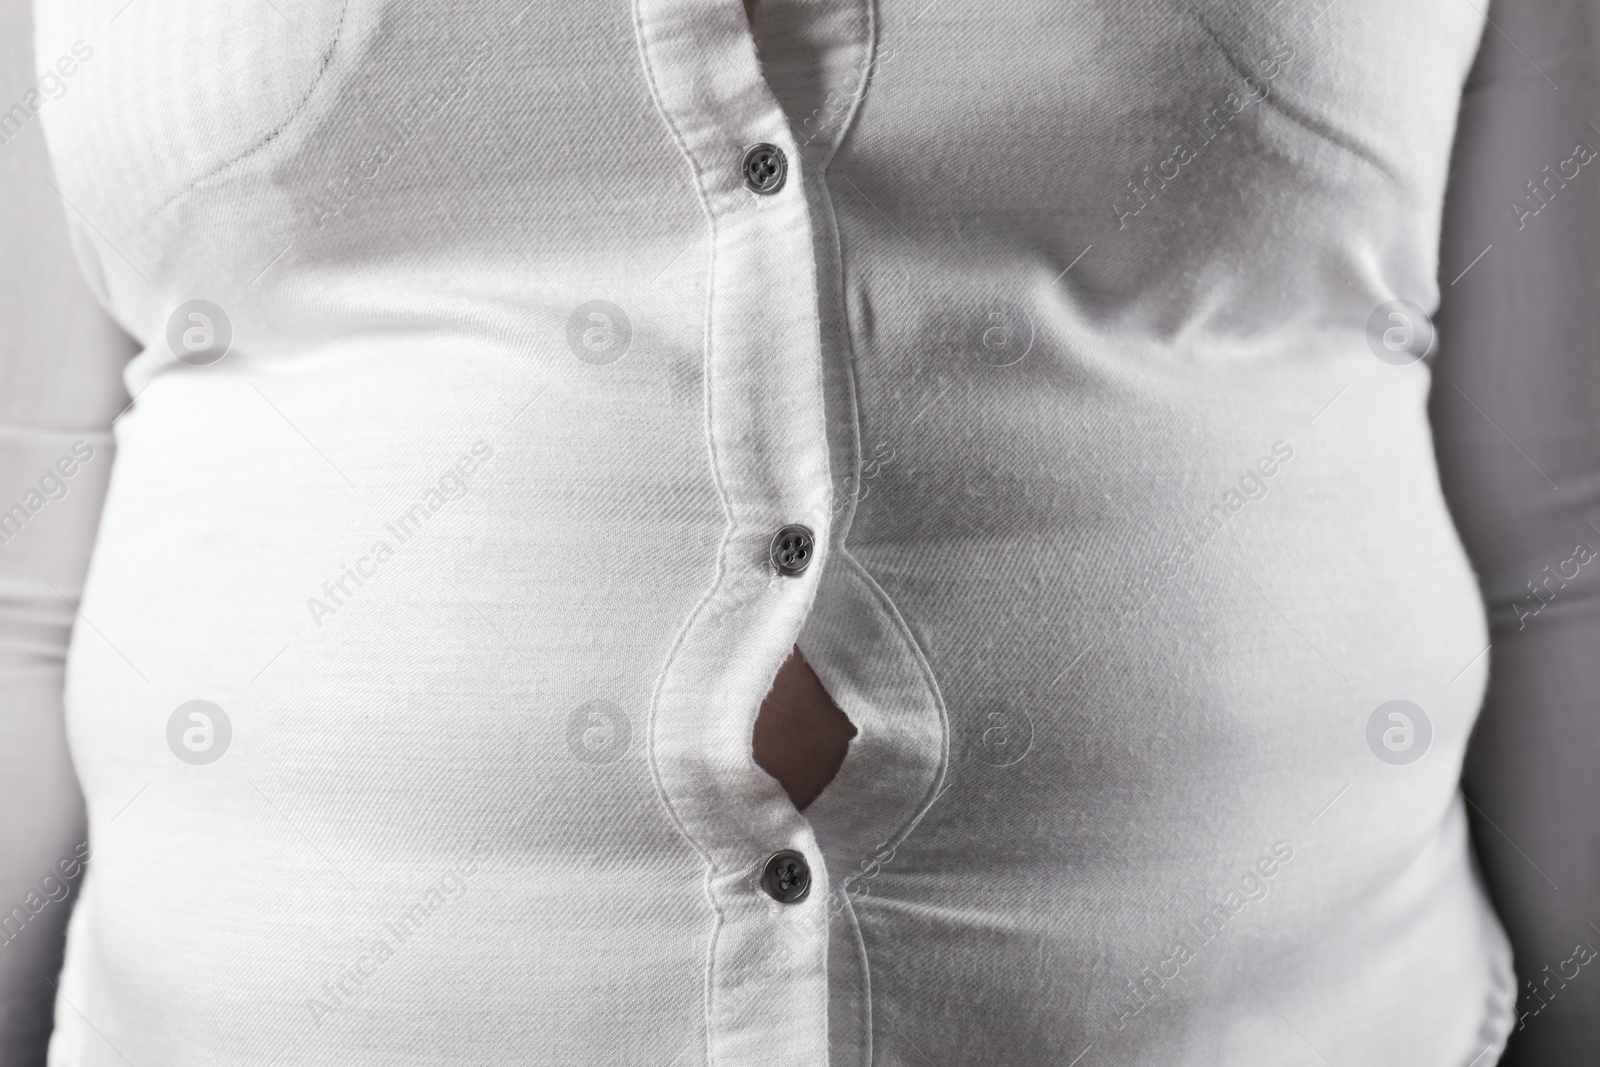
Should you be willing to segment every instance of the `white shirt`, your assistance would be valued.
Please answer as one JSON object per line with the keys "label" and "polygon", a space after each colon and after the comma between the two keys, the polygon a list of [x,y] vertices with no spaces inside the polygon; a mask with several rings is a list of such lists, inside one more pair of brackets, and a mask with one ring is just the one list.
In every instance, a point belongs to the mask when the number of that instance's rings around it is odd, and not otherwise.
{"label": "white shirt", "polygon": [[[1461,1066],[1492,1061],[1513,1021],[1509,951],[1472,871],[1456,778],[1486,676],[1483,607],[1440,493],[1424,407],[1430,371],[1401,352],[1426,323],[1387,317],[1390,300],[1435,307],[1439,215],[1456,105],[1483,22],[1473,6],[1440,0],[1178,13],[1165,6],[763,0],[752,31],[737,0],[495,6],[139,0],[121,11],[65,0],[37,11],[40,57],[92,50],[39,111],[87,276],[116,319],[146,346],[125,374],[134,405],[116,421],[113,478],[67,668],[67,727],[88,810],[93,869],[73,917],[52,1064],[319,1064],[1372,1064]],[[839,775],[802,815],[750,757],[752,719],[796,642],[859,731]],[[782,848],[809,862],[810,894],[783,904],[761,889],[763,863]],[[774,532],[794,523],[817,535],[804,573],[782,576],[768,558]],[[740,160],[758,142],[785,154],[782,188],[752,192]]]}

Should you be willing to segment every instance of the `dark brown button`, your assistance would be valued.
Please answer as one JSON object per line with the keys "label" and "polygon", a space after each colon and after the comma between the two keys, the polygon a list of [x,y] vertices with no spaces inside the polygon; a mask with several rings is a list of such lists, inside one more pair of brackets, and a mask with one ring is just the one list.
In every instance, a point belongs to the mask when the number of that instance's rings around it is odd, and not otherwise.
{"label": "dark brown button", "polygon": [[774,854],[766,861],[761,880],[763,890],[774,899],[785,904],[796,903],[804,899],[809,892],[811,879],[808,863],[801,852],[785,849]]}

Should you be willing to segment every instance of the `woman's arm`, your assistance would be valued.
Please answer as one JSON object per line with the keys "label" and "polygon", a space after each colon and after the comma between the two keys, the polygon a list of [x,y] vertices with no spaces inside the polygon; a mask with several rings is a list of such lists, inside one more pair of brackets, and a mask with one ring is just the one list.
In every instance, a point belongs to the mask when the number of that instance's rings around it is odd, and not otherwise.
{"label": "woman's arm", "polygon": [[82,805],[65,746],[61,699],[64,657],[111,462],[109,424],[124,404],[119,370],[131,353],[130,341],[110,324],[83,282],[68,239],[64,204],[53,188],[37,111],[50,106],[58,85],[34,63],[29,0],[0,0],[0,1064],[43,1064],[66,919],[75,896],[84,833]]}
{"label": "woman's arm", "polygon": [[1592,1064],[1600,1044],[1600,727],[1600,133],[1600,9],[1588,0],[1494,0],[1484,43],[1465,95],[1447,204],[1441,266],[1440,356],[1430,404],[1444,486],[1491,611],[1490,691],[1471,745],[1463,785],[1487,882],[1515,946],[1521,1022],[1502,1063],[1546,1067]]}

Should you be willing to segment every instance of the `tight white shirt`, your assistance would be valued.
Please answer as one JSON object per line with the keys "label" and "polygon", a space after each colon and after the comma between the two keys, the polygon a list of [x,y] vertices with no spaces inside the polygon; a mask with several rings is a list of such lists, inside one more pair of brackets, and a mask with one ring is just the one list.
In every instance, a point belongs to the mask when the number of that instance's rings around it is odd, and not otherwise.
{"label": "tight white shirt", "polygon": [[[39,56],[91,54],[39,112],[90,284],[144,349],[125,374],[134,405],[116,421],[114,471],[67,673],[67,720],[95,858],[72,922],[53,1064],[1041,1064],[1483,1064],[1512,1025],[1508,948],[1473,876],[1456,779],[1486,673],[1483,607],[1441,498],[1425,412],[1428,365],[1379,357],[1392,299],[1433,308],[1441,195],[1459,93],[1483,20],[1463,3],[1279,5],[1180,14],[1158,4],[955,6],[831,0],[760,7],[753,35],[738,0],[499,7],[286,2],[224,10],[186,0],[104,7],[70,0],[37,11]],[[802,816],[749,756],[755,709],[796,642],[859,731],[839,776]],[[1421,759],[1388,762],[1368,739],[1375,712],[1398,699],[1426,716]],[[776,849],[807,856],[814,884],[804,902],[780,905],[757,882]],[[779,576],[767,558],[774,531],[797,522],[818,532],[816,556],[800,577]],[[741,151],[761,141],[787,154],[785,187],[759,196],[743,184]],[[184,704],[221,708],[208,764],[183,759]],[[184,347],[185,330],[224,329],[228,354],[208,365]]]}

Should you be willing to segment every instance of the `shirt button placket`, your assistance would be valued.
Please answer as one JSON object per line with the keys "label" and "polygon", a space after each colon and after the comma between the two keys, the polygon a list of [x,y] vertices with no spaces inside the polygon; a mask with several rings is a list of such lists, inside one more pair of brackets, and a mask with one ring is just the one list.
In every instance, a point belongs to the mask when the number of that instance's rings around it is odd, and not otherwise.
{"label": "shirt button placket", "polygon": [[664,797],[684,833],[711,860],[708,885],[716,929],[707,980],[707,1059],[724,1065],[763,1062],[779,1050],[787,1062],[820,1063],[828,1060],[828,870],[808,822],[750,759],[749,722],[802,627],[826,560],[832,484],[825,404],[823,344],[815,268],[817,251],[806,170],[781,106],[765,84],[743,12],[734,0],[635,0],[652,91],[687,156],[710,222],[704,347],[684,357],[703,359],[708,449],[727,527],[709,596],[696,610],[658,686],[650,743]]}

